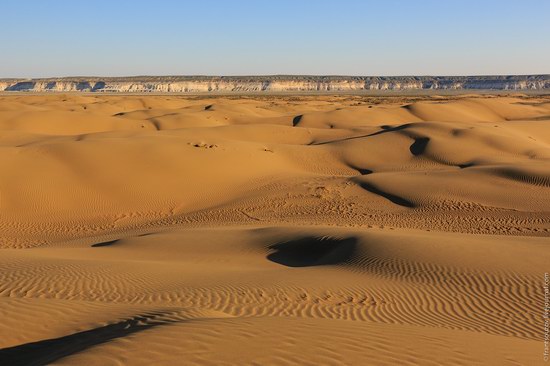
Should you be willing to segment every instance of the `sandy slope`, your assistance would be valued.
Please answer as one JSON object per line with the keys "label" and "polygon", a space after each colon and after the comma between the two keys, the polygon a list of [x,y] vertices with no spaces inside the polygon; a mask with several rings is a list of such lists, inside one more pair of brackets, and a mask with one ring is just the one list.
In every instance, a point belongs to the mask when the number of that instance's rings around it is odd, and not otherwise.
{"label": "sandy slope", "polygon": [[286,97],[197,98],[172,96],[20,95],[0,96],[0,365],[46,364],[91,365],[175,364],[250,365],[416,365],[534,365],[542,363],[543,274],[550,269],[550,98],[540,97]]}

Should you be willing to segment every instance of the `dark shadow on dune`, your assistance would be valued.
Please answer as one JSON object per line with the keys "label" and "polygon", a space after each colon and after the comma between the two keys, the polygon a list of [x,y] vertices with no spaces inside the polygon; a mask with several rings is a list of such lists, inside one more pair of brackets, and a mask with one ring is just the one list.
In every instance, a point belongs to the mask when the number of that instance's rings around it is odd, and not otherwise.
{"label": "dark shadow on dune", "polygon": [[357,168],[356,170],[362,175],[368,175],[373,173],[373,171],[369,169],[365,169]]}
{"label": "dark shadow on dune", "polygon": [[0,365],[20,366],[41,365],[47,365],[63,358],[100,344],[157,326],[177,322],[177,320],[169,320],[159,319],[164,313],[146,313],[112,324],[62,337],[29,343],[7,348],[0,349]]}
{"label": "dark shadow on dune", "polygon": [[355,166],[350,165],[350,168],[355,170],[361,175],[368,175],[373,173],[373,171],[369,169],[359,168]]}
{"label": "dark shadow on dune", "polygon": [[411,153],[415,156],[417,156],[423,154],[430,140],[430,139],[426,137],[421,137],[423,138],[416,138],[413,144],[409,148]]}
{"label": "dark shadow on dune", "polygon": [[342,239],[314,237],[304,237],[272,245],[268,248],[275,251],[267,256],[269,260],[282,265],[290,267],[303,267],[327,265],[334,265],[347,262],[355,253],[357,244],[357,238],[351,237]]}
{"label": "dark shadow on dune", "polygon": [[362,135],[343,138],[335,140],[328,141],[316,143],[312,143],[311,145],[322,145],[339,142],[363,138],[375,136],[386,133],[390,132],[394,132],[398,131],[403,130],[411,126],[413,124],[407,123],[409,124],[405,124],[394,127],[389,126],[385,125],[381,126],[382,131],[378,131],[373,133]]}
{"label": "dark shadow on dune", "polygon": [[292,123],[293,123],[293,127],[297,126],[300,122],[303,117],[303,115],[299,115],[294,117]]}
{"label": "dark shadow on dune", "polygon": [[157,131],[160,130],[161,130],[161,126],[160,122],[156,119],[156,117],[146,119],[153,125]]}
{"label": "dark shadow on dune", "polygon": [[103,242],[92,244],[91,247],[99,247],[110,246],[117,243],[120,239],[116,239],[114,240]]}
{"label": "dark shadow on dune", "polygon": [[470,167],[475,166],[475,164],[473,163],[467,163],[465,164],[460,164],[457,166],[461,169],[469,168]]}
{"label": "dark shadow on dune", "polygon": [[369,183],[363,182],[359,182],[360,187],[370,192],[378,195],[383,197],[387,199],[393,203],[404,207],[411,208],[416,206],[413,203],[403,198],[381,190]]}
{"label": "dark shadow on dune", "polygon": [[411,126],[412,125],[411,123],[407,123],[407,124],[400,125],[398,126],[382,125],[381,127],[382,131],[379,131],[372,134],[370,135],[376,135],[385,133],[390,132],[400,131],[405,129]]}
{"label": "dark shadow on dune", "polygon": [[212,103],[211,105],[208,105],[204,107],[205,112],[206,111],[211,110],[212,106],[213,107]]}

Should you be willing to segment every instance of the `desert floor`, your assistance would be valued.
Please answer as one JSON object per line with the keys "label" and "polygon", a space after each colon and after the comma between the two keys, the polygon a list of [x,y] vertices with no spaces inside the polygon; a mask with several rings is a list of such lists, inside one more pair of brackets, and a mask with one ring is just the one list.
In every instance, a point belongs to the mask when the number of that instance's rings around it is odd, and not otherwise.
{"label": "desert floor", "polygon": [[544,272],[550,272],[550,96],[409,96],[405,97],[319,96],[207,97],[62,94],[36,95],[0,95],[0,365],[535,365],[543,363],[543,334]]}

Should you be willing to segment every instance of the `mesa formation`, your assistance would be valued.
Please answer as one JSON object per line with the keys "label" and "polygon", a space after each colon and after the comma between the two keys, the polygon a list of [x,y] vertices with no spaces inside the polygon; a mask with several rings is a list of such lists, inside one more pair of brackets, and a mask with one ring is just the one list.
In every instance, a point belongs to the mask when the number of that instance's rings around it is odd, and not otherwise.
{"label": "mesa formation", "polygon": [[115,95],[67,93],[33,94],[0,94],[0,365],[123,365],[180,364],[191,365],[535,365],[541,361],[544,293],[542,287],[550,253],[550,97],[542,95],[370,96],[239,96]]}
{"label": "mesa formation", "polygon": [[72,77],[25,79],[0,79],[0,92],[64,92],[119,93],[228,93],[232,94],[255,93],[320,93],[324,92],[357,93],[384,91],[404,91],[427,90],[452,91],[461,90],[490,90],[536,92],[550,89],[550,75],[452,76],[342,76],[296,75],[236,76],[143,76],[121,77]]}

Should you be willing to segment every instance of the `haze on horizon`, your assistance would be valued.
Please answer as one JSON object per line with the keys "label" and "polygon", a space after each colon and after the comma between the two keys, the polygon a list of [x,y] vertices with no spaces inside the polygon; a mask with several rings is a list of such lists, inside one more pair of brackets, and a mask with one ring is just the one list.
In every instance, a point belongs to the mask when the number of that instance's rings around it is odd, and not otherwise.
{"label": "haze on horizon", "polygon": [[325,75],[450,75],[547,74],[550,70],[550,50],[547,46],[550,24],[545,17],[550,11],[550,2],[541,0],[513,1],[508,0],[466,1],[452,3],[429,0],[412,2],[403,0],[377,1],[279,1],[275,2],[206,0],[202,1],[104,1],[85,2],[27,0],[0,2],[0,11],[3,15],[4,31],[0,33],[3,55],[0,59],[0,77],[111,76],[152,75],[272,75],[276,74]]}

